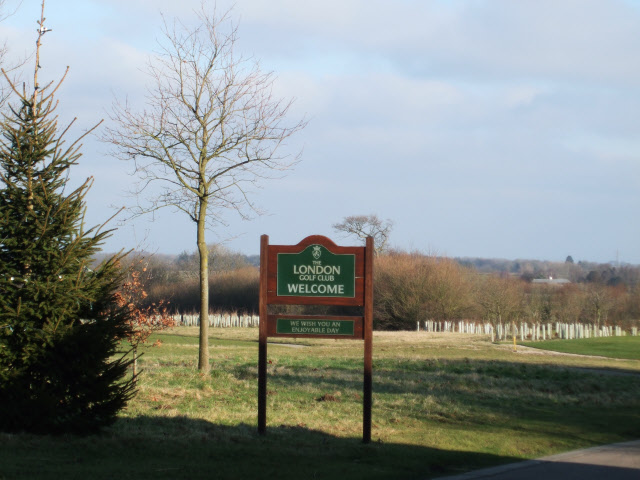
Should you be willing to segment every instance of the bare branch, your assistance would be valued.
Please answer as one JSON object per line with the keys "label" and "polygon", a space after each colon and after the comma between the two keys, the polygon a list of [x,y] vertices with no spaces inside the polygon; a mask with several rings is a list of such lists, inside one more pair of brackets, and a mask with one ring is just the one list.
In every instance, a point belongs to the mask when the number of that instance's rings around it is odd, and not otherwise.
{"label": "bare branch", "polygon": [[[272,94],[273,74],[261,72],[257,63],[233,56],[236,34],[235,26],[224,31],[228,13],[218,19],[208,16],[204,11],[199,13],[200,27],[189,31],[178,21],[164,23],[165,40],[156,56],[150,60],[147,71],[152,81],[147,94],[147,108],[138,114],[126,103],[114,102],[112,117],[118,127],[108,130],[103,139],[112,144],[117,157],[135,162],[135,173],[141,181],[136,189],[141,193],[152,179],[166,181],[179,190],[186,190],[192,194],[191,201],[195,203],[225,190],[225,205],[236,204],[251,208],[251,203],[247,201],[245,187],[270,176],[269,171],[285,171],[298,161],[299,157],[277,156],[276,151],[283,146],[284,140],[305,126],[305,120],[288,127],[284,125],[291,102],[274,99]],[[225,183],[234,186],[237,196],[232,200],[227,188],[219,188]],[[149,205],[153,210],[159,207],[155,200]],[[175,206],[172,200],[166,206]]]}

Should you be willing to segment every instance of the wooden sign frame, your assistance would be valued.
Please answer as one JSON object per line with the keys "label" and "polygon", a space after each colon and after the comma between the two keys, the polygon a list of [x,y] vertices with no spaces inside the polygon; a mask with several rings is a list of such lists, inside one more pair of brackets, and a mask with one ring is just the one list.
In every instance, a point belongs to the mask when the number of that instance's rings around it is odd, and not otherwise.
{"label": "wooden sign frame", "polygon": [[[373,289],[373,237],[367,237],[365,247],[351,247],[339,246],[325,236],[315,235],[307,237],[296,245],[269,245],[269,236],[261,235],[260,268],[258,390],[258,430],[260,434],[266,434],[267,360],[267,337],[351,339],[364,341],[363,416],[363,443],[369,443],[371,438],[372,373]],[[275,315],[268,313],[268,305],[330,305],[363,307],[363,316]],[[301,265],[291,264],[292,259],[308,262]],[[325,265],[328,257],[332,265]]]}

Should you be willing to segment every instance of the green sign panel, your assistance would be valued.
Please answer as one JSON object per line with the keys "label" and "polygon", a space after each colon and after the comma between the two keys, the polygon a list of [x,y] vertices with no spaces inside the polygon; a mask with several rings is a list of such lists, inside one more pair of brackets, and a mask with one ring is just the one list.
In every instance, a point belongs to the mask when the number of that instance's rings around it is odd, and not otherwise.
{"label": "green sign panel", "polygon": [[318,319],[288,319],[278,318],[276,324],[276,334],[294,334],[317,335],[337,335],[354,336],[354,321],[349,320],[345,321],[326,320]]}
{"label": "green sign panel", "polygon": [[322,245],[310,245],[300,253],[278,253],[277,260],[277,296],[324,297],[344,297],[351,298],[355,297],[355,254],[334,254]]}

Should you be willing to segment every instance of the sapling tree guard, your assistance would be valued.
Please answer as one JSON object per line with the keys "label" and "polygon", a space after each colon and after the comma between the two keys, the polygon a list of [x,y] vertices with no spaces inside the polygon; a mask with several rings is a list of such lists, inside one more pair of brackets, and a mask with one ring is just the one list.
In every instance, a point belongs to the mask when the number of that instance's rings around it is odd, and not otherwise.
{"label": "sapling tree guard", "polygon": [[285,140],[305,126],[304,119],[291,124],[286,120],[292,101],[276,98],[272,92],[274,77],[272,73],[264,73],[257,63],[235,53],[237,31],[228,14],[209,13],[204,3],[197,15],[197,24],[193,27],[177,20],[165,22],[158,53],[151,57],[147,66],[149,81],[145,108],[139,109],[126,102],[115,101],[112,115],[113,125],[103,138],[114,147],[114,155],[133,163],[138,181],[136,192],[138,203],[132,214],[138,215],[169,207],[188,216],[196,225],[196,241],[199,255],[200,303],[200,338],[198,368],[203,373],[209,372],[208,344],[209,276],[208,251],[205,234],[208,227],[223,225],[221,214],[226,210],[235,210],[243,216],[256,209],[249,198],[250,189],[259,181],[290,168],[299,158],[282,153]]}

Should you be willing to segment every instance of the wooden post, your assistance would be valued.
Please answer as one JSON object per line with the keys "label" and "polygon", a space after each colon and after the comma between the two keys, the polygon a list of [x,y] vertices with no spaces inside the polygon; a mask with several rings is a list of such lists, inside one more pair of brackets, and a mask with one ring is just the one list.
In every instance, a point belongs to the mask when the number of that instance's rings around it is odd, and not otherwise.
{"label": "wooden post", "polygon": [[267,254],[269,239],[267,235],[261,235],[260,258],[260,275],[259,298],[259,344],[258,375],[258,430],[263,436],[266,432],[267,383],[267,281]]}
{"label": "wooden post", "polygon": [[368,443],[371,441],[372,405],[372,359],[373,313],[373,261],[374,243],[372,237],[367,237],[366,243],[365,260],[365,294],[364,317],[364,371],[363,402],[363,443]]}

